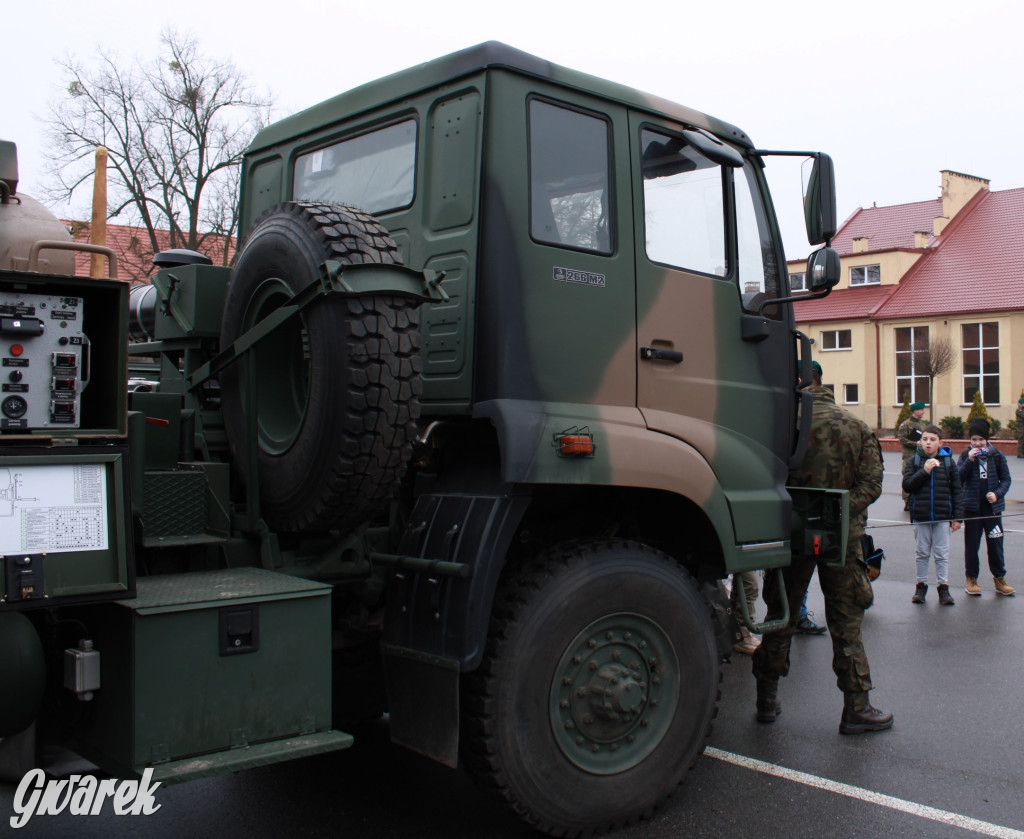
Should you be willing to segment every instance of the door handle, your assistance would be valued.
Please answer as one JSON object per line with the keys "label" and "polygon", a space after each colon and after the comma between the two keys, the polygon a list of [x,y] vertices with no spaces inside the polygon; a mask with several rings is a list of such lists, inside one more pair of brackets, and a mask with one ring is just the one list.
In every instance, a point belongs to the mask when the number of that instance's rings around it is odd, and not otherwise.
{"label": "door handle", "polygon": [[640,347],[640,356],[641,360],[662,360],[669,361],[673,363],[680,363],[684,360],[682,351],[669,350],[647,347]]}

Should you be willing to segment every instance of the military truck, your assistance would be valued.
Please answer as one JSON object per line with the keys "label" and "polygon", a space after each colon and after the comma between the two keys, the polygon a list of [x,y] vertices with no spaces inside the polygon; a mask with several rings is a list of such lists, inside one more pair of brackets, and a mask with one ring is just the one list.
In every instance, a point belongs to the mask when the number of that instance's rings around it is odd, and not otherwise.
{"label": "military truck", "polygon": [[557,835],[583,835],[645,816],[678,785],[704,748],[716,710],[722,657],[731,647],[733,626],[717,582],[731,573],[783,567],[813,528],[842,526],[842,514],[812,515],[784,486],[805,445],[809,411],[799,411],[798,370],[809,380],[810,341],[795,332],[785,259],[763,169],[772,154],[801,154],[811,161],[804,208],[810,244],[809,290],[821,296],[836,283],[834,178],[827,154],[759,150],[741,129],[693,110],[556,65],[497,43],[485,43],[351,90],[261,131],[245,155],[240,198],[242,242],[230,269],[188,250],[160,253],[148,285],[72,276],[65,232],[24,220],[33,203],[19,194],[13,143],[0,147],[0,354],[3,360],[0,429],[0,666],[7,684],[0,704],[0,760],[15,777],[36,762],[40,742],[63,745],[115,776],[175,782],[347,747],[349,726],[387,714],[393,741],[470,772],[532,826]]}

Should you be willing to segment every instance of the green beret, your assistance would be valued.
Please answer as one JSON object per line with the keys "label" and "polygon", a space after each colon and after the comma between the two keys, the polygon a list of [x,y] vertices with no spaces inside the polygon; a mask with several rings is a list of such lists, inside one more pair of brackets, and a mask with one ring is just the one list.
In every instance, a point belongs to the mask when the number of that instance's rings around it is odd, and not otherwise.
{"label": "green beret", "polygon": [[[811,363],[812,372],[813,371],[817,372],[820,376],[822,374],[822,370],[821,366],[818,361],[814,360]],[[796,364],[796,372],[799,377],[801,370],[801,362],[799,359]]]}
{"label": "green beret", "polygon": [[1018,401],[1019,403],[1024,404],[1024,397],[1021,397]]}
{"label": "green beret", "polygon": [[911,411],[922,410],[926,408],[926,403],[919,401],[912,403],[909,407]]}

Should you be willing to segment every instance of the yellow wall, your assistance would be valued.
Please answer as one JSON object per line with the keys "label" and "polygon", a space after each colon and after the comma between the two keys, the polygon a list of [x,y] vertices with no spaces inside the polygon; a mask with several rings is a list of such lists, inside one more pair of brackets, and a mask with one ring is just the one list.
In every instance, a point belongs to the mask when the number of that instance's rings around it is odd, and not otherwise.
{"label": "yellow wall", "polygon": [[986,405],[989,414],[1005,427],[1014,416],[1024,379],[1024,312],[991,314],[973,314],[945,318],[887,321],[880,324],[882,383],[882,407],[883,427],[893,426],[902,406],[896,394],[895,328],[910,326],[929,326],[929,341],[945,336],[952,341],[955,356],[953,369],[935,380],[931,411],[926,417],[933,416],[936,422],[949,415],[966,418],[971,404],[963,402],[963,381],[962,324],[997,322],[999,327],[1000,402],[995,405]]}
{"label": "yellow wall", "polygon": [[[823,371],[823,383],[834,387],[837,404],[842,405],[873,427],[877,424],[878,408],[875,370],[876,350],[875,325],[872,321],[860,320],[797,324],[797,329],[813,340],[812,358],[818,361]],[[851,349],[824,350],[822,333],[835,330],[851,330]],[[858,400],[856,404],[846,403],[844,397],[846,384],[858,384]]]}

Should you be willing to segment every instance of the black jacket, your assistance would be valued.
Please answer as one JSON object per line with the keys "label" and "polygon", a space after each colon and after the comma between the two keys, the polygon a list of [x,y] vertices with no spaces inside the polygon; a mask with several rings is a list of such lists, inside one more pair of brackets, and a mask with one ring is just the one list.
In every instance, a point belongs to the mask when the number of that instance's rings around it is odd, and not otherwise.
{"label": "black jacket", "polygon": [[[992,515],[1001,515],[1005,508],[1004,498],[1010,486],[1011,478],[1006,458],[1000,451],[993,447],[986,450],[987,472],[987,485],[983,492],[994,492],[998,498],[991,506]],[[963,491],[963,508],[969,512],[976,512],[984,506],[981,501],[980,472],[978,460],[970,461],[968,448],[959,456],[958,469]]]}
{"label": "black jacket", "polygon": [[929,474],[923,467],[928,457],[920,446],[915,456],[907,461],[902,484],[904,490],[910,494],[911,521],[918,522],[952,521],[964,519],[963,495],[958,470],[953,463],[950,449],[944,446],[939,449],[937,457],[941,464]]}

